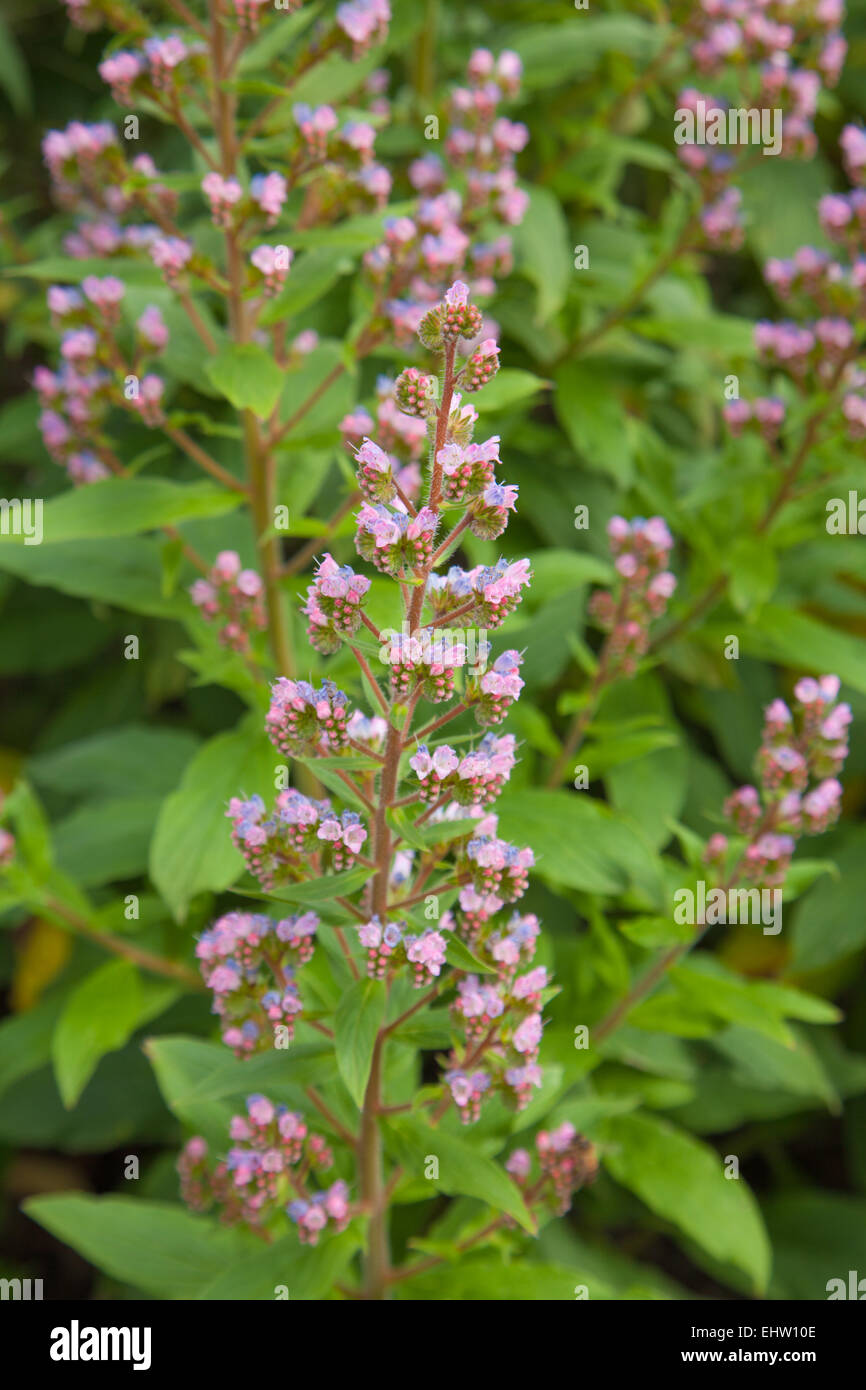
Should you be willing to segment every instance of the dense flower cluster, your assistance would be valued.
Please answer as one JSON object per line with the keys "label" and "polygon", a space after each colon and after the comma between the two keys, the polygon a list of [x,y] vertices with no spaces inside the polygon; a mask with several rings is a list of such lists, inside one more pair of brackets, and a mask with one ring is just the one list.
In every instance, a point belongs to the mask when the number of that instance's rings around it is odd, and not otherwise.
{"label": "dense flower cluster", "polygon": [[[760,886],[781,887],[799,836],[819,834],[835,823],[841,809],[842,788],[838,778],[848,752],[848,727],[852,717],[849,705],[837,701],[840,683],[836,676],[826,675],[817,680],[806,676],[795,685],[793,711],[779,698],[766,707],[762,740],[756,761],[758,784],[739,787],[725,802],[725,814],[738,835],[747,837],[745,848],[737,858],[734,874]],[[707,861],[722,870],[731,857],[727,836],[715,833],[707,844]]]}
{"label": "dense flower cluster", "polygon": [[676,586],[676,578],[667,568],[673,541],[663,518],[637,519],[630,522],[616,515],[610,522],[607,529],[616,571],[620,581],[617,596],[601,589],[594,594],[590,603],[590,613],[608,635],[605,646],[606,673],[634,674],[639,658],[648,650],[650,623],[663,614]]}
{"label": "dense flower cluster", "polygon": [[[352,449],[356,461],[358,487],[369,502],[391,502],[398,491],[411,502],[416,501],[421,485],[420,461],[427,448],[427,425],[425,419],[406,412],[396,397],[396,382],[381,375],[377,382],[377,399],[375,421],[365,408],[359,406],[341,420],[340,429],[347,446]],[[375,433],[378,443],[374,443],[370,436]]]}
{"label": "dense flower cluster", "polygon": [[308,756],[337,752],[347,745],[348,697],[327,678],[317,690],[310,683],[281,677],[273,684],[271,704],[265,719],[266,732],[276,748],[287,756]]}
{"label": "dense flower cluster", "polygon": [[281,883],[295,881],[309,873],[324,873],[329,867],[337,871],[350,866],[366,841],[367,833],[358,815],[350,809],[335,813],[328,800],[316,801],[291,788],[277,794],[273,811],[268,815],[262,797],[231,798],[226,814],[232,823],[232,841],[243,855],[248,869],[268,891]]}
{"label": "dense flower cluster", "polygon": [[750,158],[762,145],[776,156],[810,158],[818,147],[813,125],[822,86],[833,87],[838,82],[847,48],[841,29],[845,11],[843,0],[807,0],[793,5],[784,0],[702,0],[698,3],[675,4],[672,17],[702,78],[722,78],[736,90],[730,101],[689,87],[678,95],[677,112],[690,112],[705,124],[705,139],[685,139],[677,145],[679,158],[698,181],[703,206],[699,219],[704,240],[717,250],[734,250],[742,244],[744,234],[740,191],[729,184],[740,162]]}
{"label": "dense flower cluster", "polygon": [[411,516],[403,507],[390,507],[382,503],[372,505],[364,503],[357,516],[356,547],[360,556],[386,575],[395,576],[421,572],[429,565],[432,555],[433,541],[437,525],[436,512],[425,506]]}
{"label": "dense flower cluster", "polygon": [[415,987],[419,988],[430,983],[439,976],[446,959],[447,941],[440,930],[430,929],[420,934],[406,933],[406,922],[382,924],[377,915],[358,928],[358,937],[367,954],[367,970],[371,978],[384,979],[400,966],[407,965],[410,969]]}
{"label": "dense flower cluster", "polygon": [[347,1225],[351,1215],[348,1184],[340,1178],[327,1187],[319,1185],[320,1176],[334,1166],[333,1153],[323,1137],[309,1132],[303,1116],[258,1094],[247,1098],[247,1114],[233,1117],[228,1128],[232,1146],[216,1163],[211,1161],[207,1141],[198,1135],[188,1140],[178,1160],[182,1197],[194,1210],[207,1211],[216,1207],[224,1224],[244,1223],[254,1227],[265,1227],[278,1211],[283,1209],[297,1226],[300,1241],[314,1246],[326,1227],[340,1232]]}
{"label": "dense flower cluster", "polygon": [[419,780],[419,792],[423,800],[436,804],[444,797],[463,806],[486,806],[498,796],[508,779],[515,764],[516,742],[513,735],[496,736],[487,733],[475,750],[461,756],[447,744],[441,744],[431,753],[423,743],[408,762]]}
{"label": "dense flower cluster", "polygon": [[394,633],[384,652],[390,671],[391,688],[396,695],[407,697],[416,686],[420,687],[421,695],[433,703],[441,703],[450,699],[455,694],[455,679],[459,671],[468,664],[476,664],[485,662],[490,646],[485,642],[475,654],[478,663],[471,663],[471,654],[460,638],[460,633],[453,633],[447,629],[424,628],[416,634]]}
{"label": "dense flower cluster", "polygon": [[[523,688],[520,651],[493,652],[487,637],[515,611],[532,576],[527,558],[436,573],[462,542],[498,540],[518,507],[519,488],[499,479],[500,437],[474,442],[478,413],[467,398],[490,383],[500,365],[496,332],[478,306],[512,262],[508,235],[528,207],[514,168],[529,133],[499,109],[520,87],[519,57],[477,49],[469,60],[466,85],[454,91],[444,148],[454,187],[435,154],[414,160],[408,175],[417,196],[408,214],[384,219],[381,243],[366,253],[359,302],[370,316],[352,340],[361,359],[390,336],[438,357],[436,375],[413,364],[379,383],[373,412],[358,406],[340,425],[357,473],[355,549],[401,599],[405,630],[386,643],[364,608],[372,580],[325,552],[303,604],[310,644],[320,656],[356,656],[375,714],[353,711],[337,684],[277,676],[264,724],[273,746],[369,817],[292,788],[276,794],[272,810],[257,796],[230,799],[231,839],[263,890],[346,875],[332,891],[341,914],[271,916],[232,910],[203,932],[195,949],[225,1045],[239,1058],[290,1044],[307,999],[324,1000],[321,970],[332,949],[348,985],[332,1032],[308,1003],[305,1023],[333,1041],[339,1066],[323,1067],[322,1085],[335,1087],[337,1118],[311,1085],[307,1096],[358,1161],[358,1206],[351,1206],[349,1182],[320,1180],[335,1164],[330,1145],[299,1112],[252,1094],[214,1165],[204,1138],[191,1138],[178,1162],[184,1198],[270,1233],[286,1215],[308,1245],[360,1214],[373,1230],[402,1174],[383,1185],[378,1116],[410,1107],[386,1105],[389,1035],[436,997],[438,1022],[451,1033],[433,1123],[453,1103],[464,1125],[479,1119],[486,1096],[522,1110],[543,1081],[539,1053],[553,980],[535,960],[540,921],[510,908],[524,896],[535,854],[503,837],[491,808],[518,762],[514,735],[439,733],[449,719],[473,714],[482,731],[500,724]],[[267,0],[228,0],[212,9],[210,34],[182,4],[173,8],[196,37],[133,25],[128,49],[111,48],[99,69],[115,100],[126,108],[157,109],[181,131],[208,171],[191,181],[162,175],[146,154],[129,160],[113,126],[74,123],[45,137],[44,154],[59,205],[79,218],[65,245],[69,256],[125,262],[147,254],[212,358],[223,334],[256,357],[265,343],[280,373],[289,372],[319,345],[312,329],[288,342],[279,296],[295,261],[278,226],[290,209],[301,232],[388,205],[393,179],[375,153],[388,113],[386,70],[359,79],[342,112],[328,103],[295,102],[274,168],[255,170],[272,112],[207,146],[198,133],[196,109],[255,92],[233,69],[251,35],[274,20]],[[182,431],[190,416],[168,414],[173,389],[150,368],[170,339],[160,308],[151,304],[133,321],[126,282],[114,273],[48,291],[53,325],[62,333],[60,370],[36,369],[45,445],[78,484],[124,472],[111,444],[112,409],[130,411],[221,480],[251,494],[291,426],[280,401],[251,424],[246,488]],[[850,713],[834,676],[798,681],[792,709],[777,699],[767,709],[754,786],[741,787],[724,806],[739,843],[714,835],[706,856],[719,873],[773,886],[782,883],[798,836],[823,832],[838,816]],[[780,107],[784,154],[810,154],[821,82],[835,83],[844,53],[841,0],[700,0],[682,26],[701,74],[728,77],[761,108]],[[841,410],[853,437],[866,437],[866,373],[853,369],[866,299],[866,194],[823,198],[820,221],[841,257],[806,248],[766,270],[782,300],[812,301],[811,321],[758,325],[758,357],[801,387],[846,391]],[[612,520],[608,529],[617,578],[615,591],[595,594],[591,610],[606,635],[596,685],[634,672],[677,582],[667,566],[673,542],[663,519]],[[536,1136],[537,1179],[529,1150],[516,1149],[505,1164],[528,1206],[562,1213],[597,1170],[595,1149],[566,1121]],[[247,654],[253,632],[265,626],[265,582],[226,550],[190,593],[225,645]],[[701,234],[706,244],[729,251],[743,243],[742,195],[730,182],[736,161],[712,139],[680,147],[702,193]],[[344,0],[332,16],[311,15],[310,66],[338,53],[359,61],[388,34],[390,0]],[[355,1090],[346,1076],[342,1009],[357,999],[383,1006],[356,1136],[343,1127]],[[785,424],[786,400],[765,395],[726,407],[732,432],[754,427],[773,448]],[[841,143],[852,182],[866,182],[866,134],[849,126]],[[688,114],[751,115],[689,88],[680,99]],[[114,8],[113,0],[65,0],[75,22],[88,29]],[[183,234],[177,215],[183,201],[213,226],[195,241]],[[378,641],[388,677],[372,673],[365,627]],[[431,992],[394,1019],[403,985]],[[268,597],[283,577],[278,559],[264,569]],[[0,865],[14,854],[14,839],[0,829]],[[304,977],[320,935],[327,946]],[[385,1251],[379,1289],[390,1277]]]}
{"label": "dense flower cluster", "polygon": [[[475,295],[487,296],[495,290],[494,276],[509,273],[512,261],[511,238],[498,228],[521,223],[529,200],[516,181],[515,156],[527,145],[528,129],[498,114],[502,101],[518,95],[522,66],[517,54],[505,50],[497,57],[482,48],[472,54],[467,69],[468,86],[456,89],[452,97],[450,127],[445,144],[449,170],[458,170],[457,186],[446,187],[446,164],[434,153],[412,162],[408,176],[420,196],[412,215],[391,219],[386,223],[384,241],[365,254],[364,264],[394,332],[401,341],[411,341],[431,305],[436,304],[445,288],[459,273],[471,282]],[[490,240],[477,241],[478,230],[483,227]],[[471,336],[476,338],[481,328],[480,313]]]}
{"label": "dense flower cluster", "polygon": [[356,633],[362,622],[362,604],[370,586],[369,578],[355,573],[350,566],[339,566],[327,552],[320,561],[314,581],[307,591],[307,600],[303,611],[308,620],[307,635],[312,646],[322,654],[331,654],[339,649],[343,636]]}
{"label": "dense flower cluster", "polygon": [[252,569],[242,568],[240,557],[233,551],[220,552],[207,576],[194,582],[190,589],[191,598],[205,618],[218,627],[219,642],[242,653],[249,650],[251,632],[264,628],[266,622],[262,600],[263,584],[260,576]]}
{"label": "dense flower cluster", "polygon": [[281,1046],[287,1046],[293,1037],[295,1019],[303,1009],[295,977],[296,968],[312,958],[319,919],[311,912],[275,921],[265,915],[233,911],[217,920],[199,939],[196,950],[205,982],[214,995],[214,1011],[221,1017],[222,1041],[239,1056],[274,1047],[278,1029],[283,1028]]}
{"label": "dense flower cluster", "polygon": [[[818,212],[823,230],[838,249],[835,253],[805,245],[788,258],[770,258],[763,267],[766,282],[792,316],[778,322],[763,320],[755,326],[755,342],[760,362],[777,374],[787,375],[795,391],[830,391],[833,409],[827,413],[827,429],[843,426],[851,440],[866,437],[866,373],[859,361],[861,337],[859,326],[866,311],[866,191],[857,186],[848,194],[831,193],[820,198]],[[777,396],[731,401],[722,411],[728,427],[735,436],[745,429],[754,429],[772,444],[784,423],[788,407],[782,398]],[[848,126],[840,137],[844,161],[851,181],[858,184],[866,173],[866,136],[858,127]]]}
{"label": "dense flower cluster", "polygon": [[534,863],[533,851],[528,848],[518,849],[496,835],[496,816],[487,816],[479,828],[479,834],[468,842],[465,851],[465,865],[476,892],[484,894],[494,894],[506,902],[513,902],[524,894],[528,881],[528,870]]}
{"label": "dense flower cluster", "polygon": [[[451,1016],[466,1041],[452,1053],[445,1077],[464,1124],[478,1119],[484,1096],[498,1093],[516,1109],[523,1109],[543,1079],[537,1058],[543,1030],[542,1011],[550,981],[544,967],[536,967],[520,975],[519,970],[532,961],[540,929],[536,916],[512,914],[505,929],[490,925],[510,895],[500,887],[495,892],[468,887],[461,890],[458,913],[460,931],[478,959],[488,967],[491,975],[480,977],[470,973],[461,978]],[[476,855],[487,856],[504,861],[511,848],[492,838],[476,847]],[[525,876],[526,866],[516,874]]]}
{"label": "dense flower cluster", "polygon": [[[170,335],[159,307],[149,304],[132,324],[126,326],[120,314],[127,287],[118,276],[85,276],[80,290],[59,285],[49,287],[47,301],[54,325],[62,331],[60,351],[62,364],[56,372],[42,365],[35,368],[33,381],[43,408],[38,423],[45,446],[55,460],[65,466],[72,481],[78,484],[92,483],[109,476],[110,441],[105,426],[112,406],[137,412],[143,423],[152,426],[162,422],[163,379],[144,368],[166,347]],[[124,387],[120,390],[115,377],[121,373]]]}
{"label": "dense flower cluster", "polygon": [[494,629],[500,626],[520,603],[523,589],[529,585],[531,577],[529,561],[525,559],[512,562],[501,559],[493,567],[480,565],[469,571],[453,566],[443,575],[431,574],[428,579],[427,599],[436,618],[447,617],[449,622],[462,627],[479,626],[485,629]]}
{"label": "dense flower cluster", "polygon": [[552,1131],[540,1131],[536,1136],[536,1153],[541,1176],[535,1183],[529,1184],[533,1163],[532,1155],[525,1149],[516,1149],[510,1156],[505,1166],[516,1182],[526,1191],[527,1201],[551,1208],[556,1215],[563,1215],[570,1209],[573,1194],[594,1180],[598,1169],[598,1160],[595,1148],[566,1120]]}

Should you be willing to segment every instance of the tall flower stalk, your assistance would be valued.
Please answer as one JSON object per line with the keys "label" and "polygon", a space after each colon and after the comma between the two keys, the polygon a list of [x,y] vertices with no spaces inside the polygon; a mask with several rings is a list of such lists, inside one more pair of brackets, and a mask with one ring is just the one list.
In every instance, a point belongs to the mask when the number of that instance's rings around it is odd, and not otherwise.
{"label": "tall flower stalk", "polygon": [[[483,386],[498,369],[498,346],[482,333],[482,316],[459,280],[422,318],[418,336],[440,361],[436,378],[407,367],[396,380],[394,397],[402,412],[425,423],[428,453],[418,506],[401,493],[387,453],[369,437],[357,449],[358,486],[362,496],[355,541],[359,555],[392,580],[399,596],[400,628],[380,631],[366,613],[371,579],[324,555],[304,606],[312,644],[323,654],[350,646],[373,707],[363,713],[327,678],[319,688],[283,677],[275,682],[265,727],[278,750],[288,757],[309,760],[342,792],[342,806],[288,788],[269,809],[260,798],[232,800],[228,811],[236,844],[263,890],[288,902],[313,879],[332,874],[334,908],[276,920],[234,911],[204,934],[197,949],[227,1043],[240,1057],[272,1046],[304,1020],[334,1040],[338,1066],[357,1103],[357,1124],[348,1133],[332,1114],[332,1101],[311,1090],[312,1103],[334,1132],[311,1150],[306,1118],[251,1097],[248,1117],[233,1122],[233,1137],[245,1141],[211,1170],[200,1136],[187,1145],[181,1164],[187,1194],[199,1205],[211,1201],[270,1236],[288,1211],[303,1240],[315,1241],[328,1224],[340,1229],[356,1212],[368,1218],[362,1296],[378,1299],[401,1273],[390,1265],[387,1204],[402,1175],[383,1155],[382,1117],[415,1109],[434,1129],[452,1106],[469,1125],[495,1094],[511,1108],[523,1109],[542,1080],[538,1056],[550,983],[545,967],[529,968],[539,933],[538,920],[509,909],[524,894],[534,854],[501,838],[491,805],[509,777],[517,756],[514,737],[493,733],[522,689],[520,653],[506,650],[494,659],[487,638],[517,606],[531,577],[526,559],[467,570],[447,563],[465,530],[491,539],[504,533],[518,490],[496,479],[500,440],[473,441],[478,412],[463,398]],[[438,1084],[413,1102],[394,1106],[388,1083],[388,1042],[421,1016],[442,1024],[451,1036]],[[594,1171],[591,1149],[567,1125],[540,1151],[541,1178],[513,1198],[522,1207],[562,1201]],[[304,968],[322,934],[333,933],[348,993],[329,1022],[305,1000]],[[328,1187],[312,1182],[333,1139],[345,1146],[339,1179]],[[461,734],[453,747],[442,731],[460,716],[473,716],[478,735]],[[371,1017],[362,1064],[358,1066],[356,1026]],[[521,1151],[508,1170],[522,1182],[529,1170]]]}

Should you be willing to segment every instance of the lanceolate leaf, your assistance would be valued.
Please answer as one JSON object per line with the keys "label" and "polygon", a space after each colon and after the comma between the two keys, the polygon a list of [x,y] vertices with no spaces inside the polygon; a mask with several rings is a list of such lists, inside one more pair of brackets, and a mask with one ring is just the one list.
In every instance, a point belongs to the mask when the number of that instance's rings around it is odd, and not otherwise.
{"label": "lanceolate leaf", "polygon": [[125,1197],[94,1197],[81,1194],[52,1194],[31,1199],[25,1204],[27,1214],[115,1279],[161,1298],[178,1299],[197,1298],[226,1269],[261,1247],[252,1235],[224,1229],[207,1218],[190,1214],[179,1206]]}
{"label": "lanceolate leaf", "polygon": [[335,1022],[335,1043],[337,1064],[340,1074],[356,1104],[362,1107],[373,1059],[376,1038],[384,1019],[386,1002],[384,985],[377,980],[363,979],[358,981],[346,992],[337,1010]]}
{"label": "lanceolate leaf", "polygon": [[202,748],[189,763],[178,788],[162,805],[150,850],[150,870],[154,883],[179,920],[184,920],[192,897],[205,889],[220,890],[228,886],[242,871],[242,859],[232,844],[225,812],[228,800],[242,789],[247,793],[266,792],[273,786],[273,758],[267,743],[255,722],[245,722],[232,732],[219,735]]}
{"label": "lanceolate leaf", "polygon": [[398,1116],[388,1118],[387,1127],[393,1137],[394,1147],[409,1175],[420,1179],[429,1177],[431,1191],[475,1197],[514,1218],[522,1228],[534,1234],[535,1225],[519,1190],[500,1163],[485,1156],[476,1145],[439,1128],[434,1128],[417,1116]]}
{"label": "lanceolate leaf", "polygon": [[743,1178],[727,1177],[722,1156],[684,1131],[648,1113],[611,1116],[607,1123],[603,1163],[614,1178],[635,1193],[652,1210],[718,1262],[735,1266],[747,1275],[756,1294],[764,1290],[770,1271],[770,1247],[758,1207]]}
{"label": "lanceolate leaf", "polygon": [[270,354],[255,343],[230,344],[216,357],[206,364],[207,374],[213,385],[239,410],[249,409],[260,418],[267,418],[274,409],[284,384],[284,375]]}

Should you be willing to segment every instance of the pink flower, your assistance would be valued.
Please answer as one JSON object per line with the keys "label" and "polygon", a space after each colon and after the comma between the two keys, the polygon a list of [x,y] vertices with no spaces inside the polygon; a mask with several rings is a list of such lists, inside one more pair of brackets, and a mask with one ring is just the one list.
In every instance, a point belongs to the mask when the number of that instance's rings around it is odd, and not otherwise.
{"label": "pink flower", "polygon": [[169,337],[169,331],[165,323],[160,310],[157,306],[149,305],[139,317],[136,324],[137,330],[146,343],[157,351],[161,351],[167,344]]}
{"label": "pink flower", "polygon": [[257,175],[251,180],[250,190],[252,198],[267,215],[268,219],[268,225],[272,225],[277,219],[286,200],[288,191],[287,183],[283,175],[275,171],[263,175]]}

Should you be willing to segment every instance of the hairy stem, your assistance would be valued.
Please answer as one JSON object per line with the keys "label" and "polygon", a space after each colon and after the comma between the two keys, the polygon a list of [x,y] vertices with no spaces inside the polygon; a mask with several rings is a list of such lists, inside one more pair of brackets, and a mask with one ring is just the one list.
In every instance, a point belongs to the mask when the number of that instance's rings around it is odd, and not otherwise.
{"label": "hairy stem", "polygon": [[364,1294],[367,1299],[376,1300],[384,1297],[390,1271],[381,1132],[379,1128],[379,1112],[381,1104],[381,1085],[384,1032],[380,1032],[375,1044],[370,1074],[364,1098],[358,1147],[359,1182],[362,1201],[370,1216],[364,1266]]}

